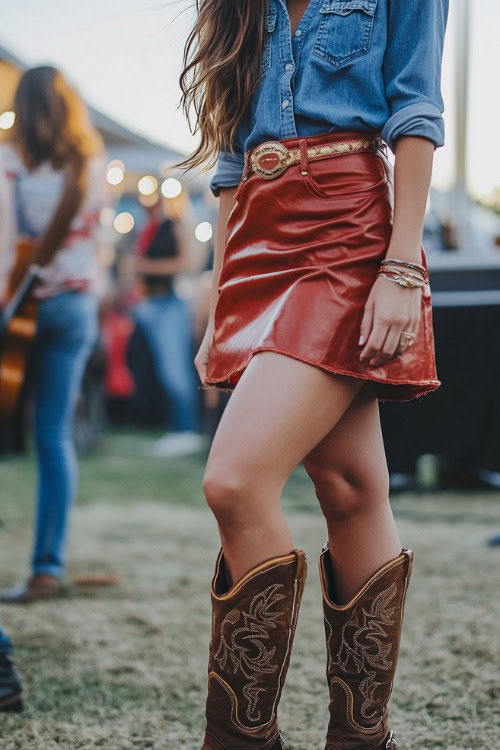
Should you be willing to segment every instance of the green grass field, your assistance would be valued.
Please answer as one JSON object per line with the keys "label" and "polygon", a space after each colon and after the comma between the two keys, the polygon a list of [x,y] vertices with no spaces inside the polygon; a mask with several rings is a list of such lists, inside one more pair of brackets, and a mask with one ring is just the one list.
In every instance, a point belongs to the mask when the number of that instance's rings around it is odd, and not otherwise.
{"label": "green grass field", "polygon": [[[145,458],[146,437],[124,433],[105,436],[98,455],[81,462],[81,487],[72,527],[68,575],[62,599],[25,608],[1,607],[3,624],[16,643],[16,660],[25,682],[26,711],[20,716],[0,718],[0,749],[5,750],[147,750],[199,750],[202,738],[210,612],[208,587],[218,546],[217,530],[200,492],[205,457],[170,461]],[[415,570],[409,594],[401,658],[391,706],[393,726],[398,736],[398,750],[493,750],[500,747],[500,645],[499,548],[487,548],[483,541],[500,526],[500,494],[492,493],[397,496],[393,503],[404,545],[415,549]],[[288,679],[281,704],[281,723],[288,750],[323,750],[327,719],[327,695],[320,592],[315,563],[326,532],[309,480],[300,466],[287,484],[283,499],[298,545],[306,549],[310,570]],[[24,580],[30,548],[34,467],[31,460],[17,459],[0,462],[0,587]],[[72,582],[74,575],[97,571],[118,574],[121,585],[106,589],[85,590]]]}

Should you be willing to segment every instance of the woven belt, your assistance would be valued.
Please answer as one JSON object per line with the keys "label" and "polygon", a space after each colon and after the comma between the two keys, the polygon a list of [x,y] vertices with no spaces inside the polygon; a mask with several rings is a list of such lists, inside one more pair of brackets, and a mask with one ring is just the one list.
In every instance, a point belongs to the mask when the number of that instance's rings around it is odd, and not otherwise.
{"label": "woven belt", "polygon": [[[263,179],[270,180],[279,176],[290,166],[301,162],[301,155],[300,148],[289,149],[280,142],[268,141],[256,147],[246,155],[246,166],[244,179],[247,179],[250,172],[254,172]],[[307,149],[308,160],[315,160],[325,158],[339,154],[372,151],[386,146],[380,135],[373,137],[334,142],[330,144],[314,146]]]}

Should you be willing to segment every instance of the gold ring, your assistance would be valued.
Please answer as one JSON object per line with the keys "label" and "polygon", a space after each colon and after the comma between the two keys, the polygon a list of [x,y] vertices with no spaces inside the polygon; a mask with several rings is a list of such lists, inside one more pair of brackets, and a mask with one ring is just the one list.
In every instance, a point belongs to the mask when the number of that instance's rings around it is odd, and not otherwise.
{"label": "gold ring", "polygon": [[413,343],[415,336],[416,335],[405,332],[401,332],[400,338],[398,346],[398,351],[403,354]]}
{"label": "gold ring", "polygon": [[407,343],[407,345],[411,345],[416,337],[416,334],[414,334],[406,332],[402,332],[400,336],[400,343],[402,341],[401,340],[405,340]]}

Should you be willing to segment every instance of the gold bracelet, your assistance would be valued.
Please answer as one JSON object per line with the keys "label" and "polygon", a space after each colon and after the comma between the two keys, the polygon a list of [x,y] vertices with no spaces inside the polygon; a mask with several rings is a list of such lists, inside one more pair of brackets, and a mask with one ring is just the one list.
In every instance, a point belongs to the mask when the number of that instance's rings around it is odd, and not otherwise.
{"label": "gold bracelet", "polygon": [[403,272],[412,276],[418,279],[422,279],[426,283],[428,283],[429,279],[426,269],[416,268],[412,266],[408,266],[407,264],[396,264],[392,262],[388,263],[382,262],[381,265],[381,269],[393,272]]}
{"label": "gold bracelet", "polygon": [[378,270],[378,273],[387,273],[395,275],[402,275],[416,281],[426,283],[427,280],[422,274],[413,272],[399,267],[393,267],[388,266],[382,267]]}
{"label": "gold bracelet", "polygon": [[385,265],[391,263],[393,263],[397,265],[401,265],[405,266],[419,270],[425,273],[426,269],[423,265],[404,260],[395,258],[386,258],[381,261],[381,265]]}
{"label": "gold bracelet", "polygon": [[399,259],[391,258],[387,258],[380,262],[382,267],[393,266],[405,268],[411,271],[415,271],[421,274],[425,281],[428,282],[428,274],[427,270],[423,265],[406,261]]}
{"label": "gold bracelet", "polygon": [[386,266],[379,270],[388,273],[393,274],[402,275],[406,278],[417,281],[417,282],[421,281],[427,284],[427,279],[421,274],[399,268],[391,268],[390,266]]}
{"label": "gold bracelet", "polygon": [[419,282],[403,278],[402,276],[389,275],[384,272],[379,272],[376,276],[383,276],[389,280],[394,282],[406,288],[421,288],[425,287],[425,283],[422,281]]}

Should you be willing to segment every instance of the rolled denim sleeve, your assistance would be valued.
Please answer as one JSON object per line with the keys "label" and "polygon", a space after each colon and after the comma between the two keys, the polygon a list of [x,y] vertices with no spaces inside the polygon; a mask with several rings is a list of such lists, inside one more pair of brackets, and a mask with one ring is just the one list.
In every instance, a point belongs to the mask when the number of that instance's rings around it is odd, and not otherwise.
{"label": "rolled denim sleeve", "polygon": [[220,188],[237,186],[241,180],[243,172],[244,160],[244,155],[242,151],[235,149],[234,153],[227,151],[220,151],[216,166],[216,171],[210,183],[210,187],[214,196],[218,197],[220,193]]}
{"label": "rolled denim sleeve", "polygon": [[441,73],[444,39],[448,15],[449,0],[389,0],[388,39],[383,64],[383,71],[386,99],[389,107],[390,115],[380,134],[393,152],[397,138],[403,135],[422,136],[434,142],[435,148],[445,145],[445,128],[443,116],[444,106],[441,91]]}

